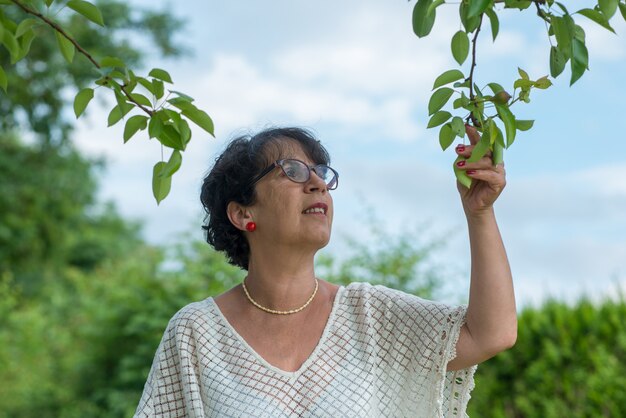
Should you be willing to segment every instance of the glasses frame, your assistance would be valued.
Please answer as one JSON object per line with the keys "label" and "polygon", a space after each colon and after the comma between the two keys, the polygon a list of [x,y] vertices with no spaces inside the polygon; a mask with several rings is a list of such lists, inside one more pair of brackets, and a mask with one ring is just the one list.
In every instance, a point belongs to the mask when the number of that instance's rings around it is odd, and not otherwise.
{"label": "glasses frame", "polygon": [[[277,167],[280,167],[283,172],[288,179],[296,183],[302,184],[308,182],[311,177],[311,171],[315,172],[315,173],[321,180],[321,176],[317,173],[316,169],[319,167],[324,167],[330,170],[334,174],[335,182],[332,188],[326,184],[327,190],[335,190],[338,186],[338,181],[339,175],[337,171],[331,167],[325,164],[319,164],[312,166],[307,165],[306,163],[298,159],[292,158],[283,159],[277,160],[272,164],[265,169],[258,175],[254,178],[251,184],[253,186],[264,177],[271,172]],[[295,161],[300,163],[308,168],[306,180],[302,181],[296,181],[286,173],[284,167],[281,165],[286,161]]]}

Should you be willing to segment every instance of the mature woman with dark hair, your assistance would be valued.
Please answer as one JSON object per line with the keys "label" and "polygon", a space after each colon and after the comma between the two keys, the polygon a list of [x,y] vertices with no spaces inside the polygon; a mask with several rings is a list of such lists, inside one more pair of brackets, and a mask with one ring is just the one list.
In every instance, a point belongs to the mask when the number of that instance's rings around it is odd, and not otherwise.
{"label": "mature woman with dark hair", "polygon": [[[330,239],[333,214],[332,190],[338,186],[338,173],[331,167],[328,152],[308,131],[296,128],[278,128],[234,139],[216,161],[203,183],[201,197],[207,216],[207,241],[217,250],[225,252],[230,262],[248,271],[243,282],[223,294],[187,305],[172,318],[159,346],[135,417],[463,417],[472,387],[475,365],[514,345],[518,325],[510,270],[492,207],[505,185],[504,166],[494,166],[489,155],[474,163],[463,161],[458,165],[475,181],[470,189],[458,186],[469,229],[472,265],[469,306],[451,307],[381,286],[353,282],[344,288],[315,277],[314,256]],[[456,152],[467,159],[474,145],[458,146]],[[467,128],[472,145],[478,140],[477,131]]]}

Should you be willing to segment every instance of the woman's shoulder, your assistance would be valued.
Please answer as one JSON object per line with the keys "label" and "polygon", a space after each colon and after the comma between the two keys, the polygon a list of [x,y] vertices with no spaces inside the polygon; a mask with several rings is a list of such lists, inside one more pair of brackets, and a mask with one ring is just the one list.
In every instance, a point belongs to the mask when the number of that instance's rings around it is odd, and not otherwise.
{"label": "woman's shoulder", "polygon": [[383,303],[406,300],[421,301],[426,301],[418,296],[378,284],[375,285],[367,282],[352,282],[345,287],[345,296],[349,299],[372,302],[383,302]]}
{"label": "woman's shoulder", "polygon": [[365,309],[365,310],[402,311],[409,313],[432,311],[437,311],[446,312],[458,309],[463,309],[466,305],[450,305],[443,302],[430,300],[416,295],[399,290],[387,287],[379,284],[375,285],[367,282],[353,282],[345,287],[343,296],[344,304],[360,310]]}
{"label": "woman's shoulder", "polygon": [[177,330],[183,328],[197,328],[200,326],[204,326],[213,320],[213,313],[210,305],[213,303],[211,296],[203,300],[190,303],[186,305],[174,314],[170,320],[168,326],[169,329]]}

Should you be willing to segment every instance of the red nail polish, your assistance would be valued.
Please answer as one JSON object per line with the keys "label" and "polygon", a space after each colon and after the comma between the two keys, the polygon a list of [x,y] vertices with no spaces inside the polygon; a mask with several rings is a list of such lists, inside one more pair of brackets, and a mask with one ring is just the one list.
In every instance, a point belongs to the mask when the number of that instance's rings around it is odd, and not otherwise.
{"label": "red nail polish", "polygon": [[465,148],[465,145],[459,144],[456,148],[457,152],[464,152]]}
{"label": "red nail polish", "polygon": [[476,170],[468,170],[465,172],[469,175],[472,175],[476,173]]}
{"label": "red nail polish", "polygon": [[458,161],[457,164],[458,167],[462,167],[465,166],[466,162],[465,160],[460,160],[462,161]]}

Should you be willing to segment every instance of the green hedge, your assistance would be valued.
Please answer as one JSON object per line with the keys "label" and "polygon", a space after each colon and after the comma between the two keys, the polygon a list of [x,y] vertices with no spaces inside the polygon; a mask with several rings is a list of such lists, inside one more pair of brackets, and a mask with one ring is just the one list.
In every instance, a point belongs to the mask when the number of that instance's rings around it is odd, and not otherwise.
{"label": "green hedge", "polygon": [[622,296],[616,300],[608,300],[598,304],[583,299],[573,306],[552,300],[537,308],[528,308],[522,311],[519,317],[518,340],[514,348],[480,365],[476,377],[476,386],[470,402],[469,415],[473,417],[539,417],[543,418],[610,417],[624,417],[626,412],[626,302]]}

